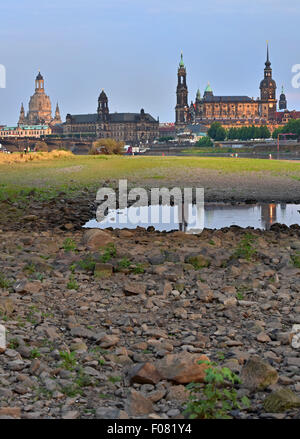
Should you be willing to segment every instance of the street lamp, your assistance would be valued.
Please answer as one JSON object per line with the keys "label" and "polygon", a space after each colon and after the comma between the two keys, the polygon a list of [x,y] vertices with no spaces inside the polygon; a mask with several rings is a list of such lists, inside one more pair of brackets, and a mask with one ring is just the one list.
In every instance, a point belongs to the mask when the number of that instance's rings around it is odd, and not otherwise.
{"label": "street lamp", "polygon": [[293,133],[279,133],[277,137],[277,157],[279,160],[279,141],[280,136],[294,136],[297,134]]}

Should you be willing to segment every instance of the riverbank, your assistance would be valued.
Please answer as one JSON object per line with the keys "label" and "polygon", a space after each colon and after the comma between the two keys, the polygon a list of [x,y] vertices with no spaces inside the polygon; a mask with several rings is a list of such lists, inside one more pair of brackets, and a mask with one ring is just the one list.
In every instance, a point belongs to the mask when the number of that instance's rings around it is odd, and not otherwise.
{"label": "riverbank", "polygon": [[[237,419],[282,418],[299,419],[300,375],[299,350],[294,346],[293,325],[299,325],[300,297],[299,227],[290,228],[274,226],[271,231],[247,230],[232,228],[216,231],[205,231],[200,235],[186,235],[180,232],[169,234],[141,230],[105,232],[64,232],[58,229],[42,232],[0,232],[0,323],[6,326],[8,347],[0,356],[0,418],[87,419],[98,418],[126,419],[130,418],[183,419],[189,393],[184,386],[197,377],[202,380],[195,360],[205,355],[220,366],[229,368],[243,379],[236,387],[239,398],[248,397],[251,406],[230,411],[230,416]],[[277,403],[265,403],[270,394]],[[278,389],[281,396],[278,403]]]}
{"label": "riverbank", "polygon": [[0,230],[16,230],[22,227],[29,231],[33,226],[41,231],[59,226],[64,229],[80,228],[85,222],[94,217],[95,209],[94,202],[97,190],[104,186],[117,188],[119,179],[127,179],[129,188],[142,187],[148,190],[153,187],[204,187],[206,202],[252,202],[256,201],[269,202],[300,203],[300,163],[280,161],[226,158],[176,157],[123,157],[101,156],[76,156],[72,155],[48,160],[30,160],[23,162],[0,164]]}

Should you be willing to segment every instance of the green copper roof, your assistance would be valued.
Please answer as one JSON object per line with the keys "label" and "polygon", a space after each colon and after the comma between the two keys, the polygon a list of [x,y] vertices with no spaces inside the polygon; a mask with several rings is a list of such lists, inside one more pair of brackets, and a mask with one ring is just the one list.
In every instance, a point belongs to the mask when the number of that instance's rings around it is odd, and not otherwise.
{"label": "green copper roof", "polygon": [[209,82],[205,90],[205,92],[212,92],[212,89]]}
{"label": "green copper roof", "polygon": [[180,67],[184,67],[183,56],[182,52],[181,55],[181,59],[179,65]]}

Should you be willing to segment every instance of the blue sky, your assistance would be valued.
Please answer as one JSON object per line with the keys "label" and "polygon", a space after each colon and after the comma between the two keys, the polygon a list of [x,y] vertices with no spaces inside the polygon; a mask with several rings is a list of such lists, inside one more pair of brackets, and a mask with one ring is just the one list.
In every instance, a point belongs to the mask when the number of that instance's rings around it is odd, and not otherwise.
{"label": "blue sky", "polygon": [[59,0],[11,0],[1,5],[0,48],[0,63],[6,67],[7,77],[6,89],[0,89],[0,124],[15,124],[18,119],[21,101],[27,110],[29,98],[34,93],[34,80],[39,68],[45,79],[46,92],[50,96],[53,108],[58,100],[64,121],[67,113],[92,113],[96,111],[98,95],[103,87],[108,96],[110,112],[136,112],[143,108],[155,117],[159,116],[161,121],[174,121],[175,94],[179,59],[182,50],[187,70],[187,79],[189,90],[189,100],[194,99],[198,86],[202,92],[209,80],[215,94],[247,95],[256,98],[259,94],[259,83],[262,78],[266,52],[266,40],[269,40],[273,75],[279,90],[284,83],[290,109],[300,109],[300,89],[292,88],[292,66],[300,63],[300,39],[299,32],[300,10],[299,0],[212,0]]}

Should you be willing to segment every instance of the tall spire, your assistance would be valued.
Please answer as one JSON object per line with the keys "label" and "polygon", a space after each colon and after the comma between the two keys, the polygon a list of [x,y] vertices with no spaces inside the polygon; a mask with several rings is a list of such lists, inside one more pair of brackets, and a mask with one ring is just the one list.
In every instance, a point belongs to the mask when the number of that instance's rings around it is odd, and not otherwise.
{"label": "tall spire", "polygon": [[266,64],[265,62],[266,67],[270,67],[271,65],[271,63],[269,59],[269,45],[267,40],[267,57]]}
{"label": "tall spire", "polygon": [[181,59],[179,65],[179,67],[184,67],[183,57],[183,53],[181,51]]}

